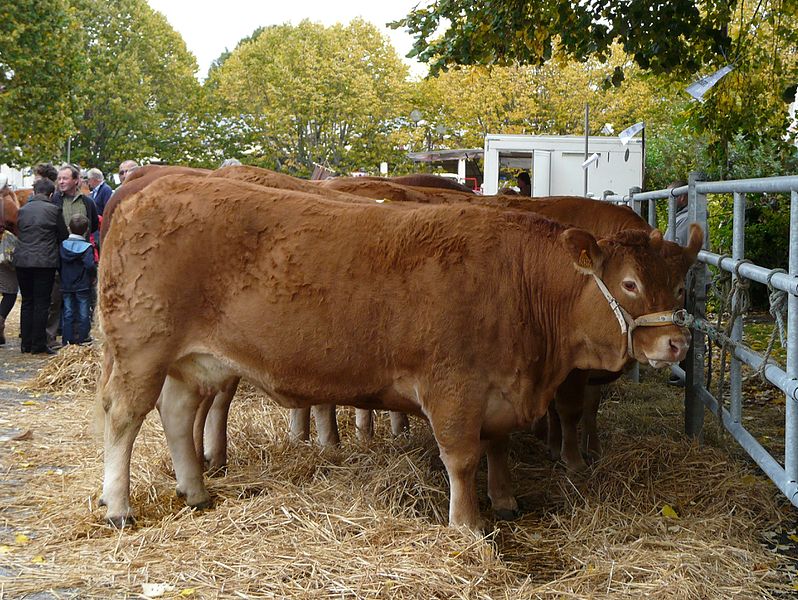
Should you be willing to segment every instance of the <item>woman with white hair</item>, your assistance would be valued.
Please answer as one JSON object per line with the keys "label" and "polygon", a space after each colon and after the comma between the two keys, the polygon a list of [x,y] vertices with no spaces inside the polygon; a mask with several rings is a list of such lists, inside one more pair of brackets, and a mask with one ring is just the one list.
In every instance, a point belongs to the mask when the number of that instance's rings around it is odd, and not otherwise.
{"label": "woman with white hair", "polygon": [[[15,304],[18,291],[18,284],[15,269],[11,263],[0,262],[0,345],[4,345],[6,341],[4,333],[5,321]],[[6,228],[7,209],[12,207],[17,208],[17,201],[14,193],[8,185],[8,179],[6,175],[0,175],[0,212],[0,236]],[[10,222],[8,229],[12,233],[16,233]]]}

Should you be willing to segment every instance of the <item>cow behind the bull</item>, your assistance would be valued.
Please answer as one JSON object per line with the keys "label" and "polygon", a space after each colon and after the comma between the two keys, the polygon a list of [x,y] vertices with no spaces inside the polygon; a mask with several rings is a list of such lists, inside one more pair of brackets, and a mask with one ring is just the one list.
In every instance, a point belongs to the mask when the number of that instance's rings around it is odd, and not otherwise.
{"label": "cow behind the bull", "polygon": [[[458,205],[429,206],[398,211],[379,205],[353,205],[221,179],[177,176],[156,181],[140,193],[136,202],[121,205],[108,236],[100,274],[100,310],[107,343],[97,400],[104,411],[106,452],[103,497],[111,522],[121,526],[129,517],[130,454],[140,425],[164,388],[161,417],[174,464],[178,491],[192,507],[210,504],[191,431],[199,399],[243,374],[283,405],[299,407],[322,403],[393,409],[422,415],[430,421],[451,485],[449,519],[452,525],[479,526],[475,476],[481,453],[487,450],[489,495],[495,510],[505,514],[517,510],[507,467],[507,434],[542,417],[558,386],[573,368],[619,370],[631,353],[640,362],[669,363],[683,359],[690,334],[674,325],[636,330],[631,349],[598,285],[600,279],[631,317],[677,309],[679,302],[663,256],[660,233],[625,232],[599,243],[589,234],[529,214]],[[684,256],[694,261],[702,239],[697,230]]]}

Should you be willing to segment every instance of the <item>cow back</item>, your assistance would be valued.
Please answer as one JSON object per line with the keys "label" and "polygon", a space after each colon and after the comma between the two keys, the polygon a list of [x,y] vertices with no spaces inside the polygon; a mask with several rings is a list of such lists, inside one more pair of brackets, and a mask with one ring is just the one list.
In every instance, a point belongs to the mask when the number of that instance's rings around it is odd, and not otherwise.
{"label": "cow back", "polygon": [[111,226],[113,215],[119,204],[145,188],[151,183],[162,177],[176,174],[202,176],[208,174],[210,170],[179,166],[145,165],[134,170],[120,187],[116,189],[108,201],[103,212],[103,217],[100,229],[101,244],[105,238]]}

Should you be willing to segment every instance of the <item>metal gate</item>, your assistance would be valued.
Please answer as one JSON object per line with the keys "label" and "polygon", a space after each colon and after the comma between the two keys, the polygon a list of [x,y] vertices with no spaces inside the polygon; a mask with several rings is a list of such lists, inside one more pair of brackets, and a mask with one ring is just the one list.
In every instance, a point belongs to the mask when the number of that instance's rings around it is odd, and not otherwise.
{"label": "metal gate", "polygon": [[[677,366],[671,367],[674,373],[685,379],[685,431],[689,436],[700,438],[703,427],[705,406],[718,415],[725,428],[794,505],[798,507],[798,176],[793,176],[709,182],[699,173],[690,173],[689,184],[680,188],[642,192],[632,189],[627,196],[607,195],[604,200],[627,203],[640,214],[644,203],[648,203],[648,223],[656,227],[656,200],[668,199],[668,221],[670,233],[675,229],[676,197],[687,192],[689,221],[701,223],[705,232],[704,250],[699,253],[699,261],[689,275],[687,308],[692,317],[690,325],[693,335],[692,345],[688,353],[686,372]],[[787,350],[786,369],[742,343],[744,315],[739,312],[742,296],[733,292],[731,297],[730,322],[727,334],[713,326],[706,316],[707,268],[702,265],[709,265],[731,275],[731,289],[738,290],[742,281],[766,285],[770,290],[771,310]],[[746,193],[790,193],[790,213],[788,270],[764,268],[745,259],[745,219]],[[784,465],[780,464],[742,424],[742,364],[761,372],[766,380],[785,394],[785,450]],[[733,199],[733,240],[731,257],[708,251],[707,194],[731,195]],[[730,355],[729,382],[729,408],[706,387],[707,338],[728,350]]]}

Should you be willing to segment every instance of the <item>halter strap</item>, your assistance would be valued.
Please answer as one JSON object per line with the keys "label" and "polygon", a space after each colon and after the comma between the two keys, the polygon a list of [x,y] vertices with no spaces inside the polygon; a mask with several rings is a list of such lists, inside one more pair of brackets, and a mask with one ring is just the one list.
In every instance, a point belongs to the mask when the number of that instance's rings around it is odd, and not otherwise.
{"label": "halter strap", "polygon": [[604,283],[596,274],[592,273],[597,286],[607,301],[620,325],[621,333],[627,335],[627,356],[634,358],[633,345],[633,332],[638,327],[663,326],[673,324],[683,326],[687,321],[688,313],[683,309],[672,311],[662,311],[643,315],[637,318],[633,318],[619,303],[610,292]]}

